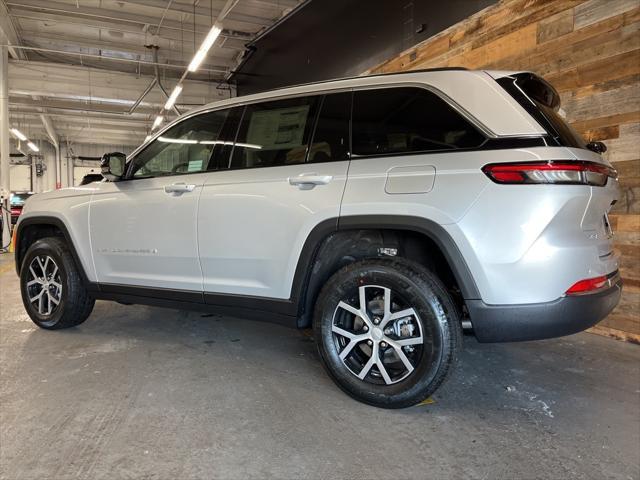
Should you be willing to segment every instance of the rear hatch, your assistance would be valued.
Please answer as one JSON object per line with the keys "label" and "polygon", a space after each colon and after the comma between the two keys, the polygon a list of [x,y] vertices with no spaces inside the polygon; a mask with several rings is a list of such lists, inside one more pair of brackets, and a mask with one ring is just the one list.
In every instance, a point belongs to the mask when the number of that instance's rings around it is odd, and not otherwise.
{"label": "rear hatch", "polygon": [[556,171],[555,176],[546,178],[544,183],[577,183],[590,186],[591,196],[581,221],[581,228],[589,238],[597,242],[600,258],[604,259],[612,254],[611,238],[613,234],[609,222],[608,213],[617,200],[619,195],[617,174],[611,165],[599,154],[607,149],[599,142],[588,143],[566,121],[560,107],[560,96],[553,86],[540,77],[530,72],[487,72],[523,109],[533,117],[547,133],[546,140],[549,146],[566,147],[575,158],[575,164],[585,166],[582,173],[573,172],[570,177],[564,172],[565,178]]}

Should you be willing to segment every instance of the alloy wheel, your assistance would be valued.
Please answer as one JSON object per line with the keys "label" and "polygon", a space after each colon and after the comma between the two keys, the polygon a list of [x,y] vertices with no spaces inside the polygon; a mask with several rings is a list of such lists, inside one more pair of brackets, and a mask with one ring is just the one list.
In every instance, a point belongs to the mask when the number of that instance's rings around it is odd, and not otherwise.
{"label": "alloy wheel", "polygon": [[[390,385],[404,380],[414,371],[423,353],[424,341],[421,322],[416,311],[400,293],[393,292],[388,288],[375,285],[359,286],[357,297],[340,301],[333,315],[332,328],[333,338],[339,353],[339,358],[352,374],[360,379],[369,383]],[[354,307],[355,302],[360,306]]]}
{"label": "alloy wheel", "polygon": [[58,266],[51,256],[42,255],[34,257],[29,266],[29,271],[27,283],[27,290],[29,301],[37,310],[40,315],[45,316],[51,315],[59,305],[62,298],[62,283]]}

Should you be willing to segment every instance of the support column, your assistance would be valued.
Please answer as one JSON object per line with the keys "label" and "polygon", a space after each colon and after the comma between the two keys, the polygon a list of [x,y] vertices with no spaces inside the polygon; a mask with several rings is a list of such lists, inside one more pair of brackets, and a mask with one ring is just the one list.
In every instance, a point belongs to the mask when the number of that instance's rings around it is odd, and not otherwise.
{"label": "support column", "polygon": [[8,47],[4,46],[0,46],[0,195],[2,198],[2,227],[2,243],[0,247],[4,247],[8,246],[10,239],[10,215],[9,211],[10,179],[9,111],[8,76]]}

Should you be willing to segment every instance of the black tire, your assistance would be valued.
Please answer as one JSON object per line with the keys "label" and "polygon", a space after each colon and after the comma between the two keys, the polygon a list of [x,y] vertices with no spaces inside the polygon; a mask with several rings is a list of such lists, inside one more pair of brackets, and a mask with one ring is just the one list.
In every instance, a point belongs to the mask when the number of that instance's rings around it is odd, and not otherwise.
{"label": "black tire", "polygon": [[[27,251],[22,262],[20,277],[21,292],[24,306],[28,314],[34,323],[43,329],[62,329],[76,326],[84,322],[92,311],[95,301],[89,294],[84,285],[77,266],[67,245],[62,239],[55,237],[47,237],[34,242]],[[44,263],[46,256],[50,258],[58,268],[56,277],[62,287],[59,297],[59,303],[51,308],[51,312],[43,315],[39,310],[38,300],[34,304],[29,300],[30,289],[39,288],[41,284],[27,286],[34,275],[30,272],[30,266],[40,258]],[[41,275],[41,271],[35,268],[37,277]],[[39,289],[30,293],[38,293]],[[34,267],[38,267],[37,262]],[[50,272],[52,267],[48,267]]]}
{"label": "black tire", "polygon": [[[454,366],[461,348],[462,330],[457,308],[441,282],[433,273],[419,265],[401,258],[388,259],[375,259],[359,261],[344,267],[332,276],[322,290],[317,300],[314,313],[314,332],[320,356],[329,375],[343,391],[359,401],[382,408],[402,408],[414,405],[429,397],[440,386]],[[411,323],[413,331],[406,338],[393,333],[387,338],[387,331],[394,322],[389,322],[384,330],[384,336],[380,343],[380,328],[373,325],[372,321],[385,322],[370,310],[371,301],[366,300],[369,321],[373,328],[362,326],[357,329],[355,322],[366,323],[362,318],[352,312],[344,313],[343,308],[338,306],[341,301],[353,307],[359,307],[359,291],[364,285],[366,294],[384,292],[383,286],[390,290],[390,312],[407,311],[407,307],[393,308],[408,302],[416,314],[394,321]],[[347,333],[359,331],[359,335],[375,334],[376,338],[355,343],[344,363],[339,356],[347,349],[345,343],[353,341],[332,331],[339,318],[345,319],[352,327]],[[424,344],[413,347],[401,346],[396,342],[392,352],[387,352],[392,346],[384,340],[405,340],[415,335],[416,328],[420,328],[419,333]],[[375,351],[383,352],[376,357],[383,362],[382,369],[375,363],[362,380],[356,375],[366,370],[367,351],[371,362]],[[401,349],[414,368],[412,371],[399,362],[384,364],[385,359],[401,360],[396,348]],[[406,370],[404,378],[400,372],[394,380],[387,365],[399,365]],[[347,361],[352,364],[365,363],[359,372],[347,366]],[[379,307],[380,297],[372,301]]]}

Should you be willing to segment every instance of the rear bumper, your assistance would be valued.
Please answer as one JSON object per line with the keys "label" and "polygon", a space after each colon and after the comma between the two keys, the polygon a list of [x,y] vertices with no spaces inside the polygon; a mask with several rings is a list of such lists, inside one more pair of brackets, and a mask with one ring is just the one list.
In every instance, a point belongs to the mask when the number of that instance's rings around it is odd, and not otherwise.
{"label": "rear bumper", "polygon": [[475,335],[480,342],[508,342],[536,340],[570,335],[584,330],[596,324],[607,316],[616,306],[620,299],[622,288],[622,281],[618,279],[610,288],[596,293],[577,296],[565,296],[548,303],[513,305],[488,305],[480,300],[467,300],[467,305]]}

